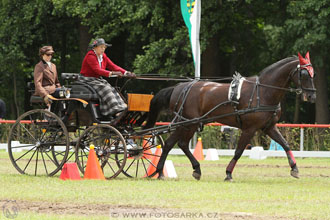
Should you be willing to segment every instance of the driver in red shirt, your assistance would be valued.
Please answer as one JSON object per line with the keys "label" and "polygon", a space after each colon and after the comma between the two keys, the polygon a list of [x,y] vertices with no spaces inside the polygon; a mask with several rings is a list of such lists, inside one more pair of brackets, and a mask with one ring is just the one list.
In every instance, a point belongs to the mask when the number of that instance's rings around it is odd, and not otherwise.
{"label": "driver in red shirt", "polygon": [[89,47],[90,49],[87,53],[83,61],[81,70],[80,72],[82,76],[79,80],[85,82],[94,88],[98,94],[100,98],[100,106],[101,114],[105,116],[110,116],[114,115],[119,116],[120,111],[124,113],[127,109],[127,105],[116,90],[104,79],[101,77],[109,77],[115,75],[122,77],[135,78],[135,74],[128,71],[120,67],[115,64],[108,58],[104,52],[107,47],[112,46],[104,42],[104,38],[100,38],[93,41],[93,42]]}

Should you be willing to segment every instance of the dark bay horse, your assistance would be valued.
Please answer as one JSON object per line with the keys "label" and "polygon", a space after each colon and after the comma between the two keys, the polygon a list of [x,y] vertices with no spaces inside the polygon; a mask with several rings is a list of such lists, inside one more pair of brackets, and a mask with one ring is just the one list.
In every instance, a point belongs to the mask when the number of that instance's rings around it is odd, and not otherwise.
{"label": "dark bay horse", "polygon": [[[283,59],[267,67],[257,76],[240,79],[241,85],[241,91],[239,100],[233,101],[228,101],[228,95],[231,84],[224,84],[206,81],[201,81],[181,83],[173,87],[163,89],[156,94],[151,102],[150,110],[145,129],[153,127],[161,110],[170,109],[175,115],[173,122],[196,119],[205,119],[196,121],[199,123],[187,123],[182,126],[177,127],[166,141],[156,171],[161,179],[163,176],[163,171],[164,163],[169,152],[176,143],[190,160],[193,168],[193,177],[200,180],[201,174],[200,165],[189,150],[188,145],[190,140],[200,125],[209,122],[214,121],[238,128],[242,130],[234,156],[226,168],[226,181],[232,181],[232,173],[237,162],[241,156],[245,148],[258,129],[261,130],[271,138],[280,144],[285,149],[291,170],[291,176],[298,178],[299,173],[296,162],[287,142],[276,127],[276,123],[279,119],[281,113],[280,102],[287,91],[294,91],[301,94],[304,101],[314,102],[316,98],[316,90],[313,83],[314,73],[309,57],[309,52],[304,59],[299,53],[298,57],[294,56]],[[297,88],[295,89],[289,87],[293,81]]]}

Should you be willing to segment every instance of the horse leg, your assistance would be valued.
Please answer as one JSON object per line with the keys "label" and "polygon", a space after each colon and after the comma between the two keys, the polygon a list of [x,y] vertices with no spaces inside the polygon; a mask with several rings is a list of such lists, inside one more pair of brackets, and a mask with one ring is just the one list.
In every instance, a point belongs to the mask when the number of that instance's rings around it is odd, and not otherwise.
{"label": "horse leg", "polygon": [[180,146],[180,147],[183,151],[185,154],[189,159],[192,165],[193,169],[193,173],[192,175],[196,180],[200,180],[201,176],[201,173],[200,164],[193,155],[189,149],[189,141],[188,144],[185,146]]}
{"label": "horse leg", "polygon": [[279,131],[277,127],[274,125],[265,131],[266,134],[271,138],[282,146],[285,151],[287,155],[288,161],[291,168],[291,176],[296,177],[294,178],[299,178],[299,171],[296,164],[296,161],[292,152],[287,142]]}
{"label": "horse leg", "polygon": [[154,175],[151,176],[151,177],[155,175],[157,173],[159,174],[158,179],[163,179],[164,177],[163,170],[166,159],[168,155],[168,154],[178,140],[179,138],[179,136],[176,131],[165,141],[165,143],[162,149],[162,153],[161,155]]}
{"label": "horse leg", "polygon": [[226,176],[225,181],[232,181],[232,173],[234,169],[237,162],[243,153],[247,144],[248,144],[255,133],[256,130],[252,129],[254,130],[242,130],[242,133],[239,140],[238,145],[235,151],[235,155],[234,156],[228,165],[226,169]]}
{"label": "horse leg", "polygon": [[201,173],[200,164],[193,155],[189,149],[189,142],[197,129],[197,126],[196,128],[192,127],[190,127],[189,130],[185,130],[185,132],[183,133],[181,133],[181,138],[178,143],[178,145],[182,150],[188,158],[192,164],[193,172],[192,176],[197,180],[200,180],[201,176]]}

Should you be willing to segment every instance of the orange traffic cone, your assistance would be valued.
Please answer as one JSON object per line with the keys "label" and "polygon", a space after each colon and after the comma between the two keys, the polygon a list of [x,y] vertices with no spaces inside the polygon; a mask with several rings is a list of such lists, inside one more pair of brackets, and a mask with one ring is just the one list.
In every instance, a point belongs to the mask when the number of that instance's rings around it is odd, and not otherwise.
{"label": "orange traffic cone", "polygon": [[72,180],[81,180],[80,174],[79,173],[78,168],[76,163],[65,163],[62,169],[61,176],[60,174],[60,179],[65,180],[69,179]]}
{"label": "orange traffic cone", "polygon": [[85,179],[98,179],[105,180],[105,178],[99,163],[94,149],[94,145],[90,145],[90,149],[87,162],[84,178]]}
{"label": "orange traffic cone", "polygon": [[204,160],[203,148],[202,143],[202,139],[200,138],[199,137],[193,154],[193,155],[196,159],[200,161],[200,160]]}
{"label": "orange traffic cone", "polygon": [[149,140],[144,138],[142,144],[142,146],[144,150],[143,156],[148,159],[151,160],[153,157],[152,152],[150,148],[150,142],[148,141]]}
{"label": "orange traffic cone", "polygon": [[[151,161],[151,163],[148,168],[147,171],[146,175],[144,177],[150,176],[152,174],[156,171],[156,167],[157,167],[160,157],[160,156],[162,152],[161,145],[158,145],[156,149],[155,153]],[[157,178],[158,176],[158,172],[157,174],[152,177],[153,178]]]}

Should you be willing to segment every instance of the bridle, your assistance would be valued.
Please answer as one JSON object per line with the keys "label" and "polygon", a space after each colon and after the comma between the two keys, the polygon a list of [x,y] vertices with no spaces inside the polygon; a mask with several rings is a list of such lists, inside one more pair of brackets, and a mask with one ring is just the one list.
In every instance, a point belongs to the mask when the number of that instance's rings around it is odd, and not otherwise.
{"label": "bridle", "polygon": [[314,88],[307,88],[303,87],[301,81],[302,75],[302,71],[307,71],[308,74],[308,71],[304,68],[308,66],[313,66],[310,64],[302,65],[298,64],[297,67],[292,70],[289,75],[289,79],[293,80],[293,78],[297,72],[298,74],[298,88],[293,88],[289,87],[289,88],[275,86],[267,84],[260,83],[259,81],[259,77],[258,76],[255,82],[245,79],[245,81],[254,84],[256,84],[256,86],[260,86],[275,89],[282,90],[290,92],[294,92],[299,95],[300,94],[304,91],[314,92],[317,90]]}
{"label": "bridle", "polygon": [[310,64],[300,65],[298,64],[297,68],[299,71],[298,80],[298,84],[299,88],[303,91],[314,92],[316,92],[316,89],[314,88],[306,88],[302,86],[301,81],[302,75],[303,73],[302,72],[304,71],[308,73],[304,73],[311,77],[307,69],[305,68],[309,66],[313,67],[312,66],[312,64],[308,63]]}

